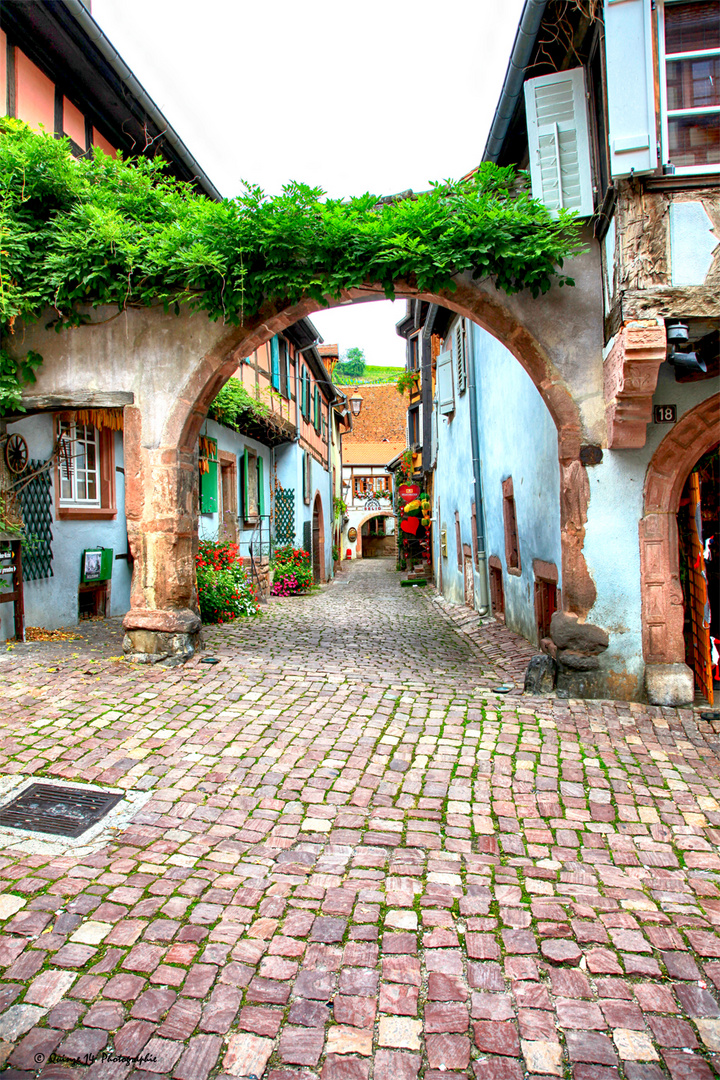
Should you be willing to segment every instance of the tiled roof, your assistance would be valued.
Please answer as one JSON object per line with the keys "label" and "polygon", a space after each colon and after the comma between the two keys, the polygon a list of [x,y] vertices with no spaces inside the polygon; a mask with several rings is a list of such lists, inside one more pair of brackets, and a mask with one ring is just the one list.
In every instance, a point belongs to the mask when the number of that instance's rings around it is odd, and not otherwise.
{"label": "tiled roof", "polygon": [[405,449],[405,441],[399,442],[389,442],[391,441],[353,443],[349,435],[344,435],[342,442],[343,451],[342,455],[343,465],[386,465],[398,454]]}
{"label": "tiled roof", "polygon": [[[338,388],[349,397],[358,392],[363,399],[360,414],[353,417],[353,429],[351,433],[343,437],[343,447],[346,452],[351,445],[361,443],[379,444],[386,438],[391,444],[402,443],[399,449],[404,449],[406,444],[406,399],[398,393],[394,383],[380,385],[342,386]],[[388,455],[388,461],[399,450]]]}

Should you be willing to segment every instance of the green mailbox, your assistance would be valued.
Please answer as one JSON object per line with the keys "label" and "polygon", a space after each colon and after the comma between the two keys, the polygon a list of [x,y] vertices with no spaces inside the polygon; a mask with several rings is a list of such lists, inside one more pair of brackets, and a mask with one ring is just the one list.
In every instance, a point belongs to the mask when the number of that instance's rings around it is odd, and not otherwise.
{"label": "green mailbox", "polygon": [[105,548],[85,549],[82,554],[81,569],[81,582],[86,584],[111,580],[112,574],[114,549]]}

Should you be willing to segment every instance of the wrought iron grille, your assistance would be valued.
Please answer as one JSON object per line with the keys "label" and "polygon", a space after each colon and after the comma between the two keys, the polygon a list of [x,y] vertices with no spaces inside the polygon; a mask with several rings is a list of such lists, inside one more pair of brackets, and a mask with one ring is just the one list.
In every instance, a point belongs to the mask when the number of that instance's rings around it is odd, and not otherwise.
{"label": "wrought iron grille", "polygon": [[[52,545],[52,492],[51,471],[47,462],[40,460],[30,460],[20,482],[19,497],[26,534],[22,548],[23,580],[35,580],[53,576],[52,562],[53,558]],[[37,473],[28,482],[27,478],[33,473]]]}
{"label": "wrought iron grille", "polygon": [[295,538],[294,489],[278,489],[275,494],[275,541],[277,545],[294,544]]}

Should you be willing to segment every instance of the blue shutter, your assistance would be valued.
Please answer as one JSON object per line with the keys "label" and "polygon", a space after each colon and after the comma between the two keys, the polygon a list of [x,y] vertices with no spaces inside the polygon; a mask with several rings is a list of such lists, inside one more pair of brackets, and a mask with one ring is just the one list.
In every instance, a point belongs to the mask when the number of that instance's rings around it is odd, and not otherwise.
{"label": "blue shutter", "polygon": [[280,386],[280,369],[279,346],[279,340],[276,334],[271,341],[271,385],[275,390],[279,390]]}
{"label": "blue shutter", "polygon": [[450,413],[454,411],[455,407],[453,381],[452,356],[452,350],[448,350],[438,355],[436,372],[437,382],[437,394],[440,413]]}
{"label": "blue shutter", "polygon": [[657,167],[657,146],[652,31],[652,0],[605,0],[604,9],[608,118],[611,173],[612,178],[651,171]]}
{"label": "blue shutter", "polygon": [[544,203],[552,212],[564,208],[575,210],[582,216],[591,216],[594,211],[584,68],[578,68],[528,79],[524,85],[528,135],[529,161],[533,196]]}

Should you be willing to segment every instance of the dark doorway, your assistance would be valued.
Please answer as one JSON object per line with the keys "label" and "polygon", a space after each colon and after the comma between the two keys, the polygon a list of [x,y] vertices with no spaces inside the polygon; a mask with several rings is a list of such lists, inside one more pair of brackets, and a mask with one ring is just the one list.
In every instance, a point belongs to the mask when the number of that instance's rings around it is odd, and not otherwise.
{"label": "dark doorway", "polygon": [[319,493],[315,498],[313,509],[312,528],[312,558],[313,578],[315,582],[325,581],[324,550],[324,526],[322,505]]}
{"label": "dark doorway", "polygon": [[720,535],[720,447],[716,446],[700,458],[687,480],[682,492],[678,514],[679,561],[684,603],[684,633],[687,663],[695,675],[696,697],[712,705],[720,687],[718,678],[717,649],[720,642]]}

